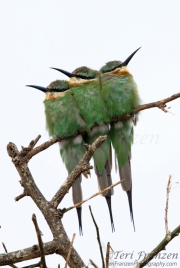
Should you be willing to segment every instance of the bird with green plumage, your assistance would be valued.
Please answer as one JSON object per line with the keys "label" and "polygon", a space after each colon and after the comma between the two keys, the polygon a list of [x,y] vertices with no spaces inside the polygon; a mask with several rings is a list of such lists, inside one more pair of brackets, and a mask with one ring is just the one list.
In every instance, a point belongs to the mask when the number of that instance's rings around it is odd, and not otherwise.
{"label": "bird with green plumage", "polygon": [[[44,102],[47,128],[50,136],[66,137],[71,136],[77,134],[76,136],[70,137],[63,140],[59,142],[60,146],[60,153],[69,175],[71,173],[82,158],[85,152],[84,142],[82,135],[78,133],[86,129],[86,125],[84,121],[81,116],[75,100],[73,96],[72,91],[69,87],[68,82],[63,80],[56,80],[51,83],[47,88],[31,85],[29,86],[43,91],[46,95]],[[83,200],[81,184],[82,178],[83,177],[79,176],[72,186],[73,203],[76,204]],[[80,235],[82,234],[82,208],[80,205],[77,209],[78,218]]]}
{"label": "bird with green plumage", "polygon": [[[98,182],[99,190],[101,191],[108,187],[112,185],[111,170],[111,146],[109,132],[109,124],[110,118],[104,101],[102,97],[101,90],[100,77],[101,73],[97,71],[84,66],[78,68],[71,73],[68,72],[61,69],[53,68],[65,74],[70,78],[69,85],[73,93],[73,95],[79,109],[81,117],[85,121],[86,125],[86,129],[84,139],[85,142],[91,144],[101,135],[107,135],[107,138],[100,148],[97,149],[93,156],[94,162],[94,167]],[[108,205],[110,216],[112,231],[115,231],[114,225],[111,204],[111,197],[113,194],[113,189],[111,189],[106,191],[102,194],[106,199]]]}
{"label": "bird with green plumage", "polygon": [[124,62],[118,61],[113,61],[109,62],[100,69],[101,75],[102,97],[106,104],[106,108],[111,119],[119,117],[125,114],[132,114],[132,118],[127,120],[123,120],[111,123],[110,133],[110,137],[113,147],[115,151],[115,156],[117,159],[119,170],[120,179],[123,180],[122,185],[123,190],[126,191],[128,198],[131,219],[135,230],[133,211],[132,202],[132,183],[131,166],[130,162],[131,158],[131,146],[133,142],[133,124],[136,124],[137,119],[137,115],[133,115],[133,110],[140,105],[140,99],[138,93],[137,86],[134,80],[132,75],[127,68],[129,62],[135,54],[140,48],[139,48],[131,54]]}

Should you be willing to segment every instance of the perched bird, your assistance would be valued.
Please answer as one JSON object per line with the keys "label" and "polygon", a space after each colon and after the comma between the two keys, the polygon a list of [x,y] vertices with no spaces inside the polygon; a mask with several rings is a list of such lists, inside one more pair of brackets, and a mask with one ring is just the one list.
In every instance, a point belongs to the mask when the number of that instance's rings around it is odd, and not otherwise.
{"label": "perched bird", "polygon": [[[137,87],[132,75],[127,68],[128,63],[134,55],[140,48],[139,48],[131,54],[124,62],[118,61],[113,61],[109,62],[104,66],[100,70],[101,74],[102,95],[104,100],[106,104],[106,108],[108,112],[111,119],[115,118],[127,113],[133,113],[133,109],[137,108],[140,104],[140,99],[138,94]],[[112,144],[117,158],[119,170],[120,179],[124,180],[121,185],[124,191],[126,191],[128,198],[131,219],[135,230],[132,202],[132,180],[130,160],[131,158],[131,145],[133,141],[133,120],[136,124],[136,118],[127,120],[123,120],[116,122],[111,123],[110,135]]]}
{"label": "perched bird", "polygon": [[[111,170],[111,147],[109,133],[109,125],[107,124],[110,120],[106,107],[101,94],[101,86],[99,76],[100,78],[101,73],[99,72],[83,66],[83,67],[78,68],[71,73],[60,69],[53,68],[65,74],[70,78],[69,85],[73,93],[73,95],[79,109],[81,117],[82,117],[86,124],[85,142],[91,144],[101,135],[107,135],[107,138],[100,148],[97,149],[93,156],[94,160],[94,167],[97,178],[100,192],[101,191],[112,185]],[[111,221],[112,231],[115,231],[114,226],[112,213],[111,202],[111,195],[113,195],[113,189],[111,189],[106,191],[102,194],[106,199],[108,205],[110,216]]]}
{"label": "perched bird", "polygon": [[[56,136],[60,137],[73,135],[74,133],[79,135],[65,139],[60,142],[60,153],[62,158],[69,173],[71,173],[76,166],[82,158],[85,152],[83,137],[78,132],[83,130],[87,127],[84,121],[81,117],[77,106],[68,83],[67,81],[61,80],[57,80],[53,82],[46,88],[41,87],[32,85],[27,86],[42,90],[46,95],[45,102],[44,100],[46,118],[47,128],[51,136]],[[72,186],[72,191],[74,205],[82,201],[82,191],[81,184],[82,178],[80,175]],[[80,235],[82,234],[82,220],[81,218],[82,208],[80,205],[77,209],[78,218]]]}

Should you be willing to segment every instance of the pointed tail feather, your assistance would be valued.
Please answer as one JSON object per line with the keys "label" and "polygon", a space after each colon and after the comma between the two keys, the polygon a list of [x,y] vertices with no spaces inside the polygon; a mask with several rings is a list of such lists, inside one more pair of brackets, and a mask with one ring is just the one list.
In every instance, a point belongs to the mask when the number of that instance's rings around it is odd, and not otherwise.
{"label": "pointed tail feather", "polygon": [[[73,199],[73,203],[76,204],[82,201],[83,197],[82,196],[82,190],[81,186],[82,176],[79,176],[72,186],[72,193]],[[80,206],[76,208],[77,210],[79,226],[79,231],[80,235],[83,235],[82,228],[82,216],[81,218],[82,211],[82,207]]]}
{"label": "pointed tail feather", "polygon": [[80,236],[83,235],[82,226],[82,207],[78,207],[76,208],[77,212],[79,225],[79,232]]}
{"label": "pointed tail feather", "polygon": [[[111,124],[110,137],[111,135],[111,141],[114,148],[117,159],[118,163],[120,179],[124,180],[121,185],[123,189],[123,190],[127,192],[130,211],[131,219],[133,222],[133,226],[134,224],[133,214],[132,203],[132,184],[131,167],[130,163],[131,155],[131,145],[133,141],[133,124],[132,119],[128,119],[130,120],[125,120],[114,123]],[[135,231],[135,226],[134,229]]]}
{"label": "pointed tail feather", "polygon": [[[83,138],[81,135],[79,135],[75,137],[71,137],[60,142],[60,153],[64,163],[65,163],[67,169],[69,174],[70,174],[82,158],[84,154],[85,150]],[[82,178],[83,177],[79,176],[72,186],[72,190],[73,202],[75,205],[83,200],[81,184]],[[77,209],[78,217],[79,224],[80,234],[82,234],[82,227],[81,212],[78,211],[82,210],[80,205]]]}
{"label": "pointed tail feather", "polygon": [[[112,185],[111,170],[111,161],[107,159],[104,170],[102,174],[100,174],[96,165],[94,163],[95,172],[97,176],[98,184],[100,192],[101,191],[108,187]],[[111,189],[106,191],[103,193],[102,194],[106,199],[108,206],[111,222],[112,232],[114,232],[115,231],[113,219],[112,213],[111,202],[111,194],[112,196],[114,192],[112,188]]]}
{"label": "pointed tail feather", "polygon": [[[112,184],[111,172],[112,166],[112,150],[110,150],[110,160],[107,161],[105,167],[107,177],[108,181],[108,186],[111,186]],[[111,196],[105,196],[106,200],[108,205],[109,211],[111,222],[112,232],[115,232],[115,228],[114,225],[112,212],[111,201]],[[114,192],[113,188],[111,188],[110,193],[112,196],[114,193]],[[111,149],[111,146],[110,147]]]}
{"label": "pointed tail feather", "polygon": [[134,232],[135,230],[135,226],[133,213],[132,200],[132,186],[130,190],[125,193],[127,193],[129,206],[130,212],[131,221],[133,222]]}
{"label": "pointed tail feather", "polygon": [[[94,167],[98,182],[99,190],[101,191],[108,187],[112,185],[111,171],[111,167],[110,160],[107,160],[105,166],[105,167],[102,174],[100,174],[97,167],[95,163],[94,162]],[[111,188],[112,189],[108,190],[101,194],[105,197],[106,196],[110,196],[114,194],[114,190]]]}
{"label": "pointed tail feather", "polygon": [[115,228],[114,225],[112,212],[111,203],[111,196],[105,196],[107,203],[109,211],[110,217],[111,222],[112,232],[115,232]]}
{"label": "pointed tail feather", "polygon": [[132,199],[132,182],[131,171],[130,156],[129,159],[125,165],[124,167],[120,168],[119,167],[119,171],[120,179],[125,181],[121,183],[121,185],[124,191],[126,191],[128,198],[128,200],[130,212],[131,221],[133,222],[134,231],[135,231],[135,227],[133,214]]}

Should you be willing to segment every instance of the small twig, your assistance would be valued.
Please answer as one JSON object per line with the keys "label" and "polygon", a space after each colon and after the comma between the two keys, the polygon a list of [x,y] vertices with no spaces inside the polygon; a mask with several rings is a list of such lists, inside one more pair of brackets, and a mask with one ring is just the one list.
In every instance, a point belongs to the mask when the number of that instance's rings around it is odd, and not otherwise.
{"label": "small twig", "polygon": [[94,218],[91,208],[91,206],[89,206],[89,208],[91,215],[93,221],[96,229],[97,234],[97,238],[100,250],[101,257],[102,263],[102,267],[105,268],[104,258],[103,255],[101,242],[100,238],[99,229],[97,224]]}
{"label": "small twig", "polygon": [[168,241],[171,239],[171,233],[168,228],[168,212],[169,198],[169,194],[171,190],[171,177],[173,176],[169,175],[168,183],[167,185],[166,196],[166,200],[165,215],[165,223],[166,237]]}
{"label": "small twig", "polygon": [[8,253],[7,249],[4,243],[2,242],[3,247],[6,253]]}
{"label": "small twig", "polygon": [[167,240],[166,235],[165,237],[159,244],[156,248],[151,251],[151,253],[150,253],[141,261],[134,267],[137,268],[141,268],[143,267],[155,257],[160,251],[164,250],[166,245],[174,238],[178,236],[180,232],[180,225],[170,233],[171,238],[169,239],[171,240]]}
{"label": "small twig", "polygon": [[41,137],[41,135],[38,135],[37,138],[36,138],[30,142],[30,143],[28,147],[31,151],[35,146]]}
{"label": "small twig", "polygon": [[110,248],[113,253],[114,251],[110,245]]}
{"label": "small twig", "polygon": [[67,258],[65,265],[65,268],[67,268],[68,263],[71,253],[72,247],[76,234],[74,233],[71,241],[70,246],[68,253]]}
{"label": "small twig", "polygon": [[59,141],[58,137],[55,137],[50,140],[42,144],[34,149],[27,153],[27,158],[30,160],[33,156],[46,149],[55,143]]}
{"label": "small twig", "polygon": [[45,259],[45,255],[43,246],[43,242],[41,236],[42,236],[42,232],[40,231],[37,221],[36,216],[34,213],[32,216],[32,220],[34,224],[38,240],[40,250],[41,256],[41,263],[43,268],[47,268]]}
{"label": "small twig", "polygon": [[109,260],[110,246],[110,242],[107,243],[106,256],[106,268],[110,267],[109,266]]}
{"label": "small twig", "polygon": [[[177,93],[169,97],[162,100],[146,104],[141,105],[135,109],[134,108],[133,114],[135,114],[143,110],[144,110],[157,107],[161,109],[163,108],[161,107],[165,107],[165,104],[174,100],[180,97],[180,93]],[[117,121],[125,119],[129,119],[132,115],[128,114],[124,115],[121,115],[123,116],[112,119],[112,121]]]}
{"label": "small twig", "polygon": [[98,267],[90,258],[90,261],[91,265],[95,267],[95,268],[99,268]]}
{"label": "small twig", "polygon": [[94,194],[90,197],[76,204],[75,205],[68,208],[63,212],[65,213],[79,206],[80,206],[84,203],[99,195],[108,190],[116,186],[124,181],[125,180],[120,180],[122,181],[119,181],[112,185],[106,188],[105,189]]}
{"label": "small twig", "polygon": [[[33,150],[34,147],[37,143],[41,137],[41,135],[38,135],[37,138],[36,138],[29,143],[28,147],[21,146],[22,149],[21,150],[19,153],[19,156],[24,157],[26,157],[29,152]],[[26,158],[26,162],[30,161],[29,160],[29,158]]]}
{"label": "small twig", "polygon": [[58,264],[58,268],[60,268],[60,264]]}
{"label": "small twig", "polygon": [[19,201],[21,199],[26,196],[28,196],[28,194],[24,191],[23,193],[13,199],[15,199],[15,201]]}

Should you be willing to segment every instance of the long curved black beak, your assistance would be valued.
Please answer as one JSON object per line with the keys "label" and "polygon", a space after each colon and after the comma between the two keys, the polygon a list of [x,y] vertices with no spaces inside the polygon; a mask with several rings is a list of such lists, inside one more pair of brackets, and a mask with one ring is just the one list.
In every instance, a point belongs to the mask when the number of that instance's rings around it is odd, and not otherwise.
{"label": "long curved black beak", "polygon": [[62,92],[67,91],[67,87],[66,89],[61,88],[63,89],[54,89],[56,88],[52,89],[51,89],[39,86],[33,85],[27,85],[25,86],[35,88],[44,92],[44,93],[51,92],[51,93],[54,92]]}
{"label": "long curved black beak", "polygon": [[64,74],[70,78],[75,77],[76,77],[76,75],[61,69],[57,68],[50,67],[50,68],[58,71]]}
{"label": "long curved black beak", "polygon": [[130,61],[132,58],[141,47],[140,47],[134,51],[125,61],[118,66],[119,67],[127,66]]}
{"label": "long curved black beak", "polygon": [[44,93],[51,92],[48,88],[43,87],[34,85],[25,85],[28,87],[36,88],[37,89],[44,92]]}
{"label": "long curved black beak", "polygon": [[84,77],[86,76],[71,73],[62,69],[50,67],[50,68],[58,71],[64,74],[70,78],[74,77],[83,79],[88,80],[88,79],[92,79],[93,78]]}

